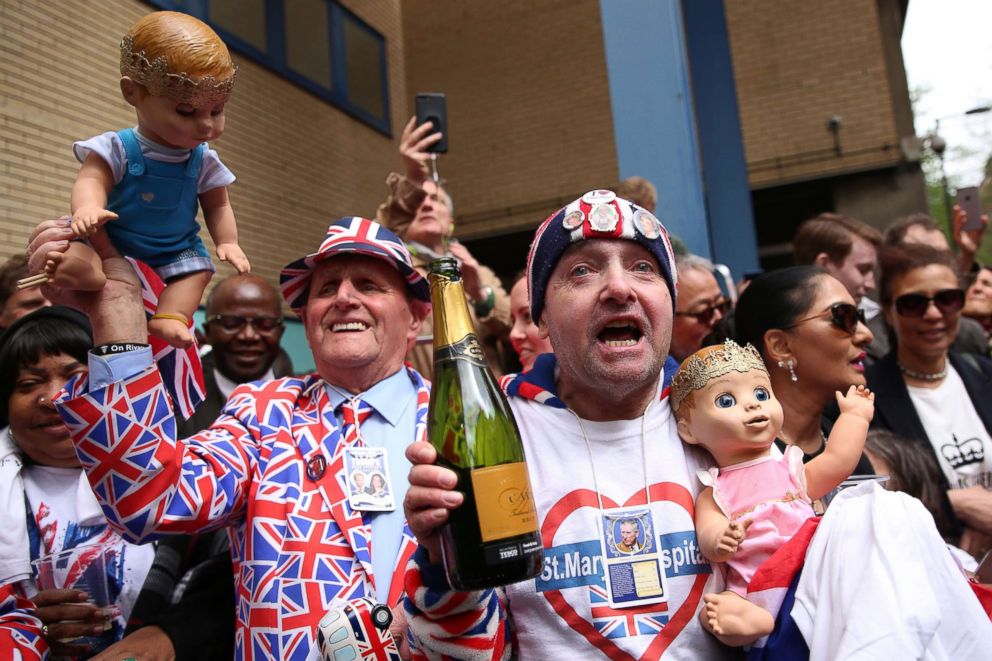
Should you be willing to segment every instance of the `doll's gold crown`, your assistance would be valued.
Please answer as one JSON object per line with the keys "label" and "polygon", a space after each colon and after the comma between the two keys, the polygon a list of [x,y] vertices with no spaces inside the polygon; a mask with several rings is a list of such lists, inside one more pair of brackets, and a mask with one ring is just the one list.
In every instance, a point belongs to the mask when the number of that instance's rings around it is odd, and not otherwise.
{"label": "doll's gold crown", "polygon": [[196,80],[191,79],[185,72],[179,73],[170,72],[165,58],[160,56],[149,62],[143,51],[134,52],[132,36],[125,35],[120,44],[120,72],[146,88],[150,94],[157,96],[167,96],[181,103],[189,104],[196,108],[214,105],[224,100],[232,92],[237,66],[233,68],[231,76],[219,80],[213,76],[203,76]]}
{"label": "doll's gold crown", "polygon": [[673,410],[677,411],[689,393],[701,389],[711,380],[734,371],[744,373],[756,368],[767,373],[767,370],[759,353],[753,345],[748,344],[743,347],[732,340],[727,339],[722,348],[712,348],[705,352],[698,352],[689,357],[680,367],[671,381],[670,400]]}

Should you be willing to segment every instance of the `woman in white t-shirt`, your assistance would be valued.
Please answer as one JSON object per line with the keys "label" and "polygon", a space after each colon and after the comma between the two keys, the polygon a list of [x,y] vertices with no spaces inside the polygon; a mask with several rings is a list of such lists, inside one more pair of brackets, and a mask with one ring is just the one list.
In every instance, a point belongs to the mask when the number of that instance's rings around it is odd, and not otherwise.
{"label": "woman in white t-shirt", "polygon": [[977,556],[992,546],[992,362],[977,355],[951,353],[965,300],[954,258],[949,252],[914,244],[883,248],[879,255],[881,268],[880,297],[887,324],[891,327],[894,350],[866,371],[868,385],[876,395],[876,413],[872,428],[888,429],[922,444],[934,455],[941,469],[941,485],[947,492],[950,506],[963,531],[958,545]]}
{"label": "woman in white t-shirt", "polygon": [[[3,336],[0,351],[0,417],[5,425],[0,433],[0,583],[9,584],[37,605],[36,615],[44,624],[43,633],[55,656],[89,656],[122,638],[127,619],[153,562],[154,547],[133,545],[109,528],[79,463],[68,431],[50,401],[70,378],[87,373],[87,352],[93,343],[86,318],[72,309],[55,307],[39,310],[13,324]],[[38,590],[38,572],[30,563],[45,554],[98,544],[110,551],[93,559],[83,552],[73,559],[80,574],[90,573],[89,563],[104,562],[111,607],[103,611],[76,590]],[[61,640],[76,638],[80,641],[66,643]]]}

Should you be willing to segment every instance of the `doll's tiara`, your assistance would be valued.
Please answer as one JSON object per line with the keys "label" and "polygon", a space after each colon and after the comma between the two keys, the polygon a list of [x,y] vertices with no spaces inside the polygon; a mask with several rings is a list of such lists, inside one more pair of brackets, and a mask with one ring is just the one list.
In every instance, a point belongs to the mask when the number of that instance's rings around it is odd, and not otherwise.
{"label": "doll's tiara", "polygon": [[237,70],[235,66],[230,77],[219,80],[212,76],[203,76],[196,80],[191,79],[186,73],[173,73],[169,71],[165,58],[160,56],[149,62],[143,51],[133,52],[133,39],[128,34],[121,40],[120,51],[120,72],[146,88],[150,94],[157,96],[167,96],[181,103],[189,104],[196,108],[213,105],[224,100],[231,92]]}
{"label": "doll's tiara", "polygon": [[767,373],[767,369],[757,349],[749,343],[743,347],[732,340],[727,339],[722,348],[715,348],[702,355],[694,354],[683,363],[673,377],[670,388],[670,400],[673,410],[677,411],[689,393],[703,388],[710,380],[734,371],[744,373],[756,368]]}

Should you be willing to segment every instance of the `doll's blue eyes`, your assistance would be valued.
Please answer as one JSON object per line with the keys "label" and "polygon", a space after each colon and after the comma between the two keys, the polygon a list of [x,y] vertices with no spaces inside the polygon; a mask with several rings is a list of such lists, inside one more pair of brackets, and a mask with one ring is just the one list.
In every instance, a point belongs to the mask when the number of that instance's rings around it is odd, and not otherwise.
{"label": "doll's blue eyes", "polygon": [[754,394],[757,401],[762,402],[770,400],[770,394],[768,390],[762,387],[754,389]]}
{"label": "doll's blue eyes", "polygon": [[730,408],[736,404],[736,399],[730,394],[725,393],[717,396],[715,403],[718,408]]}

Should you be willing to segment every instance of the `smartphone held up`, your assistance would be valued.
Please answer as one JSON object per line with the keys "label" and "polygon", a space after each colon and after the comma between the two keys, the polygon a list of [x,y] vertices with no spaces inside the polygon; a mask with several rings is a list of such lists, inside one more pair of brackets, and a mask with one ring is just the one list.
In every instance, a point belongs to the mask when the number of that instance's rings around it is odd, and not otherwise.
{"label": "smartphone held up", "polygon": [[966,231],[978,230],[982,228],[983,224],[981,219],[982,215],[980,192],[978,187],[966,187],[957,189],[956,196],[956,204],[966,213],[967,217],[963,229]]}
{"label": "smartphone held up", "polygon": [[446,109],[446,99],[444,93],[420,93],[415,96],[416,116],[416,125],[419,126],[428,122],[432,123],[434,127],[432,132],[442,132],[442,139],[429,147],[427,151],[431,153],[448,153],[448,129]]}

